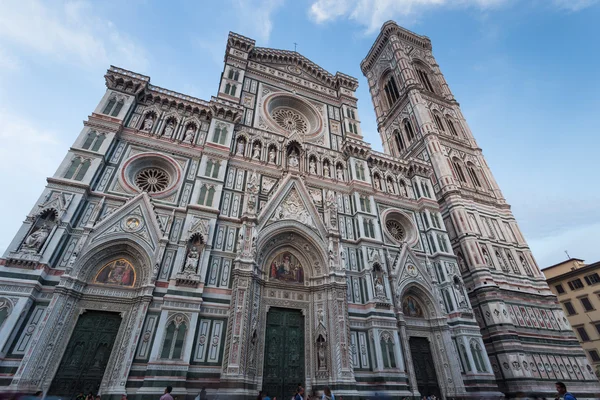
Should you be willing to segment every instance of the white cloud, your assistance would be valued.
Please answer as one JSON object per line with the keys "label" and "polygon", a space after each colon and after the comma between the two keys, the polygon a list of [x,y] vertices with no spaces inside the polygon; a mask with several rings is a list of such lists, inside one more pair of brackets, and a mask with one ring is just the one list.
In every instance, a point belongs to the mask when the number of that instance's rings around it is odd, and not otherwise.
{"label": "white cloud", "polygon": [[0,38],[14,46],[61,62],[74,63],[88,67],[112,63],[126,66],[133,69],[144,69],[147,63],[145,51],[117,29],[110,21],[97,17],[90,2],[84,1],[70,1],[54,3],[48,3],[37,0],[0,1]]}
{"label": "white cloud", "polygon": [[259,46],[263,46],[268,43],[273,26],[273,13],[283,5],[284,0],[235,0],[232,10],[236,13],[238,21],[239,33],[257,40]]}
{"label": "white cloud", "polygon": [[40,194],[40,188],[44,186],[46,177],[52,175],[64,156],[67,144],[60,141],[58,133],[43,129],[5,109],[0,108],[0,135],[0,185],[4,189],[4,195],[0,197],[0,209],[5,211],[2,217],[4,234],[0,235],[0,255],[6,248],[13,235],[19,228],[25,216],[29,213],[31,206]]}
{"label": "white cloud", "polygon": [[344,17],[351,19],[367,27],[367,32],[372,33],[379,29],[384,22],[391,19],[396,19],[402,21],[411,18],[428,9],[445,6],[476,7],[485,9],[502,4],[507,0],[389,0],[315,0],[310,7],[309,14],[315,22],[320,23]]}
{"label": "white cloud", "polygon": [[579,11],[585,8],[598,4],[599,0],[554,0],[554,4],[559,8],[571,11]]}

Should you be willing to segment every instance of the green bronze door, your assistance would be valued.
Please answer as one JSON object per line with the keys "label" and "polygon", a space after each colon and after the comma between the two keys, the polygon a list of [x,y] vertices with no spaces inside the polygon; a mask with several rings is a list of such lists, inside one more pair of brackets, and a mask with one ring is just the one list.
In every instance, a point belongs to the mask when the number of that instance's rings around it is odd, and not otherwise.
{"label": "green bronze door", "polygon": [[80,316],[75,327],[49,391],[48,395],[59,396],[63,399],[75,398],[79,392],[86,394],[90,393],[97,394],[112,350],[115,339],[121,323],[121,318],[119,314],[115,313],[95,311],[88,311]]}
{"label": "green bronze door", "polygon": [[294,395],[298,384],[304,385],[305,372],[304,363],[304,318],[300,310],[294,310],[271,308],[267,315],[264,362],[263,379],[263,388],[271,398],[288,399]]}
{"label": "green bronze door", "polygon": [[438,384],[435,367],[428,338],[418,337],[410,337],[409,341],[413,365],[416,377],[417,385],[421,396],[427,396],[434,395],[441,399],[441,395]]}

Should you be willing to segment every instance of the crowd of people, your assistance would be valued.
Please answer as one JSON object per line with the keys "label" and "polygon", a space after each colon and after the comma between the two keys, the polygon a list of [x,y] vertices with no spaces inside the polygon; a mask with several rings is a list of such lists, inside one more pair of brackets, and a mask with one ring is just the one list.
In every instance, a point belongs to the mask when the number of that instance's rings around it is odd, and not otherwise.
{"label": "crowd of people", "polygon": [[[306,395],[305,390],[302,384],[298,384],[295,393],[290,393],[290,396],[279,400],[343,400],[342,396],[336,397],[328,386],[324,388],[322,394],[318,394],[314,390],[312,394]],[[61,397],[45,396],[43,391],[38,391],[34,394],[12,393],[0,393],[0,400],[61,400]],[[566,385],[562,382],[555,382],[556,394],[553,400],[577,400],[575,396],[567,391]],[[514,396],[506,397],[506,399],[535,400],[551,400],[541,395],[520,393]],[[101,400],[101,395],[90,393],[86,395],[80,391],[74,398],[74,400]],[[173,387],[167,386],[159,400],[179,400],[177,396],[172,396]],[[270,397],[268,391],[260,391],[256,400],[277,400],[277,397]],[[376,393],[372,396],[368,396],[364,400],[385,400],[390,399],[390,397]],[[204,387],[194,400],[209,400],[206,389]],[[434,395],[423,396],[421,400],[442,400]],[[127,400],[127,394],[122,394],[120,400]],[[401,400],[410,400],[407,396]]]}

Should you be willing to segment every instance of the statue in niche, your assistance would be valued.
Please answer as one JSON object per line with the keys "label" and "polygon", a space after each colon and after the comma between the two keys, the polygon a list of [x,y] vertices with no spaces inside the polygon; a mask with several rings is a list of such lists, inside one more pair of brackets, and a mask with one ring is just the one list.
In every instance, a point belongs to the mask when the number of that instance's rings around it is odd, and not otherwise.
{"label": "statue in niche", "polygon": [[274,164],[275,162],[276,155],[275,151],[273,147],[271,147],[269,151],[268,158],[268,162]]}
{"label": "statue in niche", "polygon": [[316,164],[314,160],[314,159],[311,158],[309,164],[309,172],[312,174],[316,174]]}
{"label": "statue in niche", "polygon": [[408,194],[406,184],[402,181],[401,180],[400,187],[401,195],[404,197],[408,197]]}
{"label": "statue in niche", "polygon": [[337,167],[337,179],[340,181],[344,181],[344,177],[342,168],[339,164]]}
{"label": "statue in niche", "polygon": [[174,132],[175,127],[173,122],[172,120],[168,122],[167,125],[164,130],[163,137],[169,139],[171,138]]}
{"label": "statue in niche", "polygon": [[381,277],[377,277],[375,281],[375,296],[378,298],[383,298],[387,297],[385,295],[384,286],[382,282]]}
{"label": "statue in niche", "polygon": [[381,190],[381,186],[380,179],[379,177],[375,177],[374,181],[375,189],[377,190]]}
{"label": "statue in niche", "polygon": [[117,259],[105,265],[98,273],[94,279],[93,283],[130,287],[134,285],[135,279],[135,272],[131,264],[126,259]]}
{"label": "statue in niche", "polygon": [[291,283],[304,283],[304,270],[299,260],[294,255],[289,252],[283,252],[276,257],[272,262],[270,268],[270,278]]}
{"label": "statue in niche", "polygon": [[260,159],[260,151],[261,149],[259,144],[257,143],[255,143],[253,149],[253,153],[252,158],[256,159]]}
{"label": "statue in niche", "polygon": [[147,131],[149,132],[152,128],[154,123],[154,120],[151,114],[148,114],[143,123],[143,127],[142,130]]}
{"label": "statue in niche", "polygon": [[403,312],[406,316],[422,318],[424,316],[422,309],[417,300],[410,296],[406,296],[402,303],[402,308]]}
{"label": "statue in niche", "polygon": [[254,194],[258,193],[258,175],[256,171],[253,171],[248,181],[247,186],[247,191]]}
{"label": "statue in niche", "polygon": [[485,263],[488,266],[492,266],[493,264],[491,262],[488,252],[485,248],[482,248],[482,252]]}
{"label": "statue in niche", "polygon": [[298,159],[298,155],[296,150],[292,150],[289,156],[288,165],[293,168],[298,168],[299,163]]}
{"label": "statue in niche", "polygon": [[193,143],[194,137],[194,133],[195,135],[194,129],[192,125],[189,125],[188,128],[185,133],[184,141],[189,143]]}
{"label": "statue in niche", "polygon": [[459,307],[466,307],[467,303],[463,285],[460,279],[456,276],[454,276],[453,282],[456,293],[457,294]]}
{"label": "statue in niche", "polygon": [[39,229],[31,233],[25,240],[22,247],[38,251],[41,249],[46,240],[50,234],[51,229],[48,225],[44,223]]}
{"label": "statue in niche", "polygon": [[323,166],[323,175],[326,177],[330,177],[330,170],[329,163],[325,162]]}
{"label": "statue in niche", "polygon": [[390,193],[394,193],[393,183],[391,179],[388,179],[387,182],[387,191]]}
{"label": "statue in niche", "polygon": [[196,246],[192,246],[189,250],[186,258],[186,262],[184,268],[184,272],[193,273],[195,274],[198,263],[199,258],[199,254],[198,250]]}
{"label": "statue in niche", "polygon": [[242,138],[241,140],[238,140],[237,145],[236,154],[240,155],[244,155],[245,147],[245,142]]}
{"label": "statue in niche", "polygon": [[318,368],[319,370],[323,370],[327,369],[326,360],[326,342],[324,337],[320,334],[318,338],[317,339],[317,346],[318,364]]}

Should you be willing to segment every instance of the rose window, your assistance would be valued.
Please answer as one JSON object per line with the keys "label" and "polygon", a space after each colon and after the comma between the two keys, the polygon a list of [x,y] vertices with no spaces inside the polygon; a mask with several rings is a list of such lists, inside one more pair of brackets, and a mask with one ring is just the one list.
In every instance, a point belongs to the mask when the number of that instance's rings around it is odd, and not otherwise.
{"label": "rose window", "polygon": [[304,134],[308,133],[308,123],[305,117],[297,112],[293,110],[286,108],[278,108],[272,112],[272,117],[278,125],[287,131],[292,132],[296,132]]}
{"label": "rose window", "polygon": [[387,220],[386,223],[386,228],[390,235],[395,239],[399,241],[403,241],[406,235],[406,232],[404,228],[398,221],[394,220]]}
{"label": "rose window", "polygon": [[149,167],[151,168],[145,168],[141,170],[136,174],[135,179],[135,185],[141,190],[150,193],[155,193],[164,191],[169,185],[170,181],[169,175],[163,170],[159,168]]}

